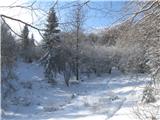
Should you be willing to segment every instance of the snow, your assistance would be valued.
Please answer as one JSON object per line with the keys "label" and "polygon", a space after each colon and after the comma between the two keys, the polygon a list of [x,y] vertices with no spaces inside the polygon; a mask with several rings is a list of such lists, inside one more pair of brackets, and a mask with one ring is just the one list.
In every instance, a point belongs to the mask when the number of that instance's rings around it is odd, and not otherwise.
{"label": "snow", "polygon": [[76,84],[71,83],[69,88],[64,84],[63,77],[60,75],[57,76],[57,84],[55,85],[48,84],[43,75],[43,69],[37,63],[27,64],[21,62],[17,64],[17,68],[16,72],[19,79],[16,82],[16,86],[17,91],[8,99],[8,106],[6,111],[3,111],[3,117],[2,115],[3,120],[64,120],[119,120],[117,119],[124,120],[137,120],[133,112],[133,107],[136,105],[145,84],[150,79],[145,75],[123,75],[118,71],[114,69],[111,75],[107,74],[98,77],[93,75],[89,76],[91,77],[82,76],[83,81]]}

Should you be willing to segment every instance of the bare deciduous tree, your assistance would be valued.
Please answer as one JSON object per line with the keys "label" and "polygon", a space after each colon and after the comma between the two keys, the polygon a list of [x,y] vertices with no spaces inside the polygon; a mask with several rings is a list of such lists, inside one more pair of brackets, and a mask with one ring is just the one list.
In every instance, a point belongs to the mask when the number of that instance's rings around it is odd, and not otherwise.
{"label": "bare deciduous tree", "polygon": [[76,51],[75,64],[76,80],[79,80],[79,66],[80,68],[79,61],[79,51],[80,53],[79,45],[81,40],[80,39],[80,35],[82,31],[84,22],[85,22],[85,14],[87,13],[84,13],[84,7],[88,2],[89,1],[83,2],[76,1],[75,3],[75,7],[73,9],[71,15],[72,13],[71,19],[71,23],[73,30],[75,33],[76,47]]}

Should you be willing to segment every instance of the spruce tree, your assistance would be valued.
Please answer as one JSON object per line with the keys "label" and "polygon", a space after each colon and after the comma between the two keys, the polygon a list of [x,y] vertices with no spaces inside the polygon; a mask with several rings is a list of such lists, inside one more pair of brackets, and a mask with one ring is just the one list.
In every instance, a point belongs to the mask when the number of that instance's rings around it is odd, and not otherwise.
{"label": "spruce tree", "polygon": [[46,29],[44,34],[43,47],[43,48],[45,52],[45,54],[41,60],[41,62],[44,67],[45,72],[44,70],[45,78],[49,81],[47,82],[54,83],[55,83],[54,76],[58,70],[57,67],[58,51],[59,35],[57,34],[61,31],[57,29],[58,25],[58,22],[54,8],[51,8],[49,12],[49,13],[47,21]]}
{"label": "spruce tree", "polygon": [[34,40],[34,35],[32,33],[31,37],[30,44],[31,47],[35,47],[35,42],[34,44],[35,38]]}
{"label": "spruce tree", "polygon": [[35,47],[36,48],[34,36],[32,33],[29,43],[29,46],[30,52],[29,56],[32,63],[33,59],[37,58],[36,57]]}
{"label": "spruce tree", "polygon": [[11,33],[7,25],[7,23],[6,25],[3,21],[1,27],[1,75],[2,73],[1,78],[3,83],[3,79],[4,80],[14,79],[15,77],[14,70],[15,64],[17,57],[17,47],[18,47],[16,43],[15,38]]}
{"label": "spruce tree", "polygon": [[30,62],[31,61],[30,58],[31,60],[29,53],[30,55],[30,48],[29,47],[30,41],[28,36],[29,34],[28,26],[26,25],[25,25],[23,30],[22,31],[22,35],[21,33],[22,39],[22,46],[21,44],[22,58],[23,58],[25,62]]}

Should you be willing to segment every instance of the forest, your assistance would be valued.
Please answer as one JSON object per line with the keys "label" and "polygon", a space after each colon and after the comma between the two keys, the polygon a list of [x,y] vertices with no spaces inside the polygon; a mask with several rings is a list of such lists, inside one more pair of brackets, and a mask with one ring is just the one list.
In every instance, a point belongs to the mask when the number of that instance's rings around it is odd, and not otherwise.
{"label": "forest", "polygon": [[44,1],[38,0],[11,0],[8,2],[0,1],[0,16],[1,64],[1,119],[4,120],[119,120],[160,120],[160,0],[146,1],[126,1],[114,1],[82,0],[48,0]]}

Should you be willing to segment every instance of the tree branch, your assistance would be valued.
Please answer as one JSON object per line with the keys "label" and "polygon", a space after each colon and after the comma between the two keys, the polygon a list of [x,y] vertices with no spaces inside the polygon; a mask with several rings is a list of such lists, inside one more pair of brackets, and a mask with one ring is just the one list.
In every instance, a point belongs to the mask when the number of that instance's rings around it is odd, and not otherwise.
{"label": "tree branch", "polygon": [[41,29],[34,26],[30,24],[19,19],[15,18],[5,15],[1,14],[3,15],[0,15],[1,18],[5,18],[19,22],[25,24],[30,27],[40,31],[45,31],[45,29]]}

